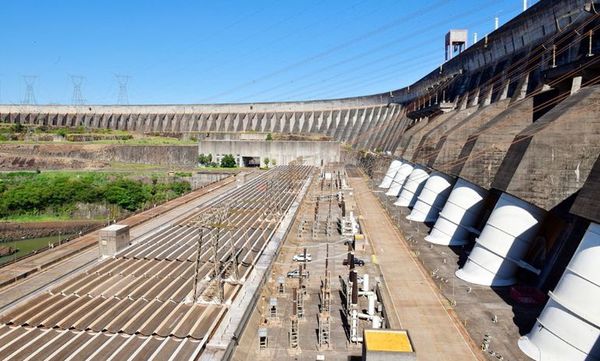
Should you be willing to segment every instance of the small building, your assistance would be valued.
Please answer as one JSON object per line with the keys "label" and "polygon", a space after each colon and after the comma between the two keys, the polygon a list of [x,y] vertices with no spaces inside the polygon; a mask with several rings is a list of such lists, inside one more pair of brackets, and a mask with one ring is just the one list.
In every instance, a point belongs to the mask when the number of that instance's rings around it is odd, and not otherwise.
{"label": "small building", "polygon": [[363,332],[363,342],[362,361],[413,361],[417,360],[416,354],[411,341],[407,330],[379,329],[365,329]]}
{"label": "small building", "polygon": [[114,224],[103,228],[99,232],[99,249],[101,257],[112,257],[128,246],[130,241],[129,226],[125,225]]}
{"label": "small building", "polygon": [[251,167],[265,166],[265,159],[269,158],[270,164],[285,165],[292,163],[316,166],[322,166],[329,163],[339,162],[341,158],[340,142],[331,141],[278,140],[199,140],[198,154],[211,154],[214,161],[219,163],[226,154],[232,154],[238,166]]}

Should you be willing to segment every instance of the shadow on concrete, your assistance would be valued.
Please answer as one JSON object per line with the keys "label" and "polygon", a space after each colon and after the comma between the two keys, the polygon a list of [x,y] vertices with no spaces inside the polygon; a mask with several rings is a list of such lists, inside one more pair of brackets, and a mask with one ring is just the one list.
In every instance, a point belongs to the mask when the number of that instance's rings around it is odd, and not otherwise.
{"label": "shadow on concrete", "polygon": [[546,295],[545,301],[538,304],[531,304],[521,303],[510,295],[511,287],[491,287],[503,300],[506,304],[511,306],[514,315],[513,322],[519,329],[521,335],[527,334],[535,324],[536,319],[543,309],[548,298],[547,293],[554,288],[560,279],[583,237],[590,222],[568,213],[579,192],[576,192],[548,211],[534,240],[524,258],[525,262],[540,270],[539,274],[520,268],[516,274],[517,282],[516,286],[523,286],[530,287]]}

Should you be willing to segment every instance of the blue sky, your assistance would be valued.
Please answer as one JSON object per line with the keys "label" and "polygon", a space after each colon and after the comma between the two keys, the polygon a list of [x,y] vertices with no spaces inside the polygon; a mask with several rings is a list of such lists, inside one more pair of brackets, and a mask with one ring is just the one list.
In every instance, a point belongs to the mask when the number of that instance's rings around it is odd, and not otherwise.
{"label": "blue sky", "polygon": [[81,91],[88,104],[115,104],[120,90],[115,74],[129,75],[128,94],[130,104],[172,103],[213,103],[300,100],[343,97],[383,92],[409,85],[441,64],[444,59],[444,35],[450,28],[468,28],[470,41],[475,31],[480,38],[493,30],[495,15],[504,23],[522,11],[522,0],[438,0],[416,1],[390,0],[291,0],[155,1],[149,0],[59,1],[5,0],[0,3],[3,25],[0,37],[2,52],[0,59],[0,103],[22,103],[25,93],[24,75],[35,75],[34,92],[38,104],[60,103],[71,104],[73,92],[72,75],[85,76]]}

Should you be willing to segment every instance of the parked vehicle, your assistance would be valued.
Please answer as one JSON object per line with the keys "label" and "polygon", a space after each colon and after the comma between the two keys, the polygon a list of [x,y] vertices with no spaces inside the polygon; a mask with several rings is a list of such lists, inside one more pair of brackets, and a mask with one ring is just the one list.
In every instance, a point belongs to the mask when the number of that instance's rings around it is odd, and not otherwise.
{"label": "parked vehicle", "polygon": [[310,262],[312,261],[312,257],[311,254],[306,253],[306,260],[304,254],[302,253],[303,254],[298,254],[293,257],[293,260],[297,262]]}
{"label": "parked vehicle", "polygon": [[[287,275],[288,278],[298,278],[300,277],[300,273],[298,269],[295,269],[295,270],[288,272]],[[309,276],[309,271],[303,271],[303,278],[308,278]]]}
{"label": "parked vehicle", "polygon": [[[354,265],[363,267],[365,264],[364,260],[358,259],[359,258],[354,258]],[[348,265],[348,260],[346,257],[343,261],[343,265],[346,266]]]}

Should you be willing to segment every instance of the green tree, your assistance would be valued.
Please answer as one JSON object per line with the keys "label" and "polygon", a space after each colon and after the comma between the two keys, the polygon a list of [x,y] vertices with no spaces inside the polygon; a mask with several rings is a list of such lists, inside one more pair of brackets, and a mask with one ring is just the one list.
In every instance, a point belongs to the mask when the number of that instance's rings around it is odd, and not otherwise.
{"label": "green tree", "polygon": [[226,154],[228,155],[224,155],[221,161],[221,167],[228,168],[235,168],[237,165],[235,159],[232,154]]}
{"label": "green tree", "polygon": [[134,211],[140,208],[149,197],[149,192],[142,186],[141,182],[125,179],[119,179],[108,186],[105,192],[105,198],[110,203],[119,205],[121,207],[130,211]]}
{"label": "green tree", "polygon": [[204,166],[208,166],[212,161],[212,154],[205,155],[203,153],[198,156],[198,163]]}
{"label": "green tree", "polygon": [[265,167],[269,168],[267,167],[269,167],[270,159],[267,157],[265,157],[263,161],[264,161]]}
{"label": "green tree", "polygon": [[273,140],[272,134],[270,133],[268,133],[266,137],[266,140],[269,141]]}

